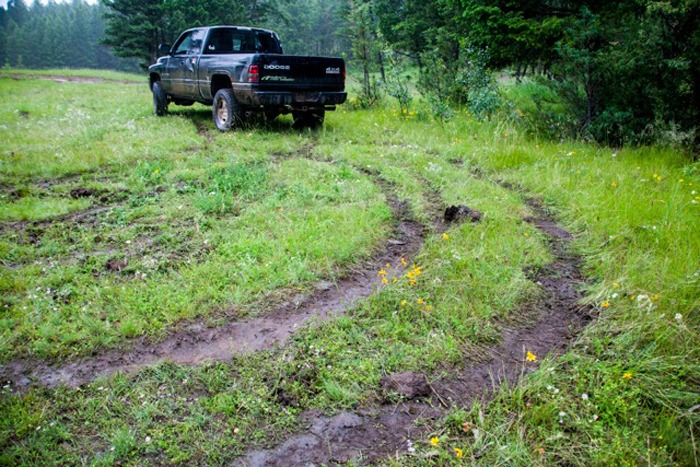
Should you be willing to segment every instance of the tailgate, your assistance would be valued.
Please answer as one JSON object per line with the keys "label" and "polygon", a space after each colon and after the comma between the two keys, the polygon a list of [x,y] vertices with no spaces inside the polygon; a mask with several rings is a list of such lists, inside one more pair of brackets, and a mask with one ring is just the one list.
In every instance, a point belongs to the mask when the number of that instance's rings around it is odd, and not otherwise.
{"label": "tailgate", "polygon": [[258,88],[262,90],[275,90],[290,91],[297,90],[338,92],[344,90],[344,83],[345,67],[343,59],[328,57],[316,57],[285,55],[262,54],[257,56],[255,61],[259,66],[259,83]]}

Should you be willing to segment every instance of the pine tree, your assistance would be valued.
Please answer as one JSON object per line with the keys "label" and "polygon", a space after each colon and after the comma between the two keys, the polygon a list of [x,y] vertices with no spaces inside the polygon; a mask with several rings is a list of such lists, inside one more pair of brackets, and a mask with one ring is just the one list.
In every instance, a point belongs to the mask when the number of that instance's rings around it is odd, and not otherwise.
{"label": "pine tree", "polygon": [[103,4],[108,9],[105,15],[106,23],[104,44],[112,47],[116,55],[121,57],[138,59],[141,66],[146,67],[158,57],[158,45],[171,39],[172,34],[165,16],[165,9],[162,0],[102,0]]}

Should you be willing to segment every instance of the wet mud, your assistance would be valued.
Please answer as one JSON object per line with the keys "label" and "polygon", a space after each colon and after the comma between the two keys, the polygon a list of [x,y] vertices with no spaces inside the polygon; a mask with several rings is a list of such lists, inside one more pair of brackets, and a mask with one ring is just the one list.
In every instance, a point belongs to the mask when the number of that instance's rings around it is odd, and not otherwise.
{"label": "wet mud", "polygon": [[[540,298],[521,309],[517,314],[525,324],[502,326],[502,342],[495,347],[478,349],[473,353],[479,356],[479,361],[460,368],[449,369],[450,377],[430,380],[427,375],[411,372],[387,375],[380,380],[380,402],[377,406],[329,416],[313,412],[304,413],[303,420],[309,425],[307,430],[291,437],[273,449],[251,451],[236,461],[238,466],[299,466],[344,463],[370,464],[391,459],[409,453],[415,440],[425,440],[430,430],[431,422],[438,420],[451,408],[468,407],[476,400],[487,401],[492,393],[503,383],[515,384],[525,375],[537,369],[540,363],[527,360],[528,351],[539,359],[549,355],[562,354],[577,335],[592,319],[592,309],[579,303],[582,297],[580,290],[586,281],[580,270],[580,258],[570,252],[568,245],[573,236],[558,225],[537,199],[526,199],[526,203],[536,214],[525,219],[547,235],[554,260],[542,269],[530,273],[529,277],[541,287]],[[397,405],[390,402],[398,397],[404,401]]]}
{"label": "wet mud", "polygon": [[419,440],[424,429],[419,425],[423,422],[439,418],[442,412],[428,404],[423,403],[405,402],[396,406],[364,409],[356,412],[342,412],[332,416],[323,416],[315,411],[306,412],[301,418],[310,425],[306,432],[291,437],[274,449],[254,451],[236,461],[233,465],[250,466],[277,466],[281,467],[356,463],[369,464],[403,453],[412,446],[413,440]]}

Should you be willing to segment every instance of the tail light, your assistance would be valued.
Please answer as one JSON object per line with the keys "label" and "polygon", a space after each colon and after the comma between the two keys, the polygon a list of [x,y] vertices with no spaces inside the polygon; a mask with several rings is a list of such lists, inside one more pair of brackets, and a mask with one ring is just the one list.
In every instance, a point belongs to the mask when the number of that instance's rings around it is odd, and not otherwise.
{"label": "tail light", "polygon": [[343,67],[342,72],[342,81],[344,85],[346,81],[346,71],[345,67]]}
{"label": "tail light", "polygon": [[248,75],[248,82],[252,83],[256,83],[260,81],[259,72],[259,66],[257,65],[251,65],[249,66]]}

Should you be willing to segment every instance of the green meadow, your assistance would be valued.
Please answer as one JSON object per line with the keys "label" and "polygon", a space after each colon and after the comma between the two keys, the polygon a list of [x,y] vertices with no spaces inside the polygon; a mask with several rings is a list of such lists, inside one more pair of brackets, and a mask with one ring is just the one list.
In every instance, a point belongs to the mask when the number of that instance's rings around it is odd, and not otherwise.
{"label": "green meadow", "polygon": [[[477,361],[501,340],[504,323],[527,323],[535,318],[523,312],[542,292],[527,274],[553,261],[546,236],[524,218],[534,214],[525,200],[537,198],[573,237],[571,248],[580,257],[586,281],[583,303],[594,311],[593,319],[560,356],[537,355],[537,370],[511,385],[503,384],[489,401],[452,408],[426,428],[426,439],[415,440],[416,452],[385,463],[455,465],[698,465],[700,453],[700,163],[683,150],[662,146],[613,148],[582,141],[553,141],[538,136],[531,95],[547,93],[534,82],[500,84],[510,110],[483,122],[462,111],[444,122],[436,122],[417,100],[405,115],[389,97],[374,110],[341,105],[318,131],[294,129],[290,115],[223,134],[215,130],[208,106],[171,107],[167,117],[153,117],[148,83],[132,75],[54,70],[47,79],[9,70],[0,75],[0,366],[21,358],[59,364],[113,349],[127,349],[135,337],[158,342],[183,323],[198,322],[209,326],[266,315],[298,293],[350,276],[382,249],[398,225],[390,199],[398,199],[427,233],[419,254],[405,260],[421,270],[414,283],[399,276],[340,316],[302,328],[283,346],[233,357],[233,361],[191,366],[164,363],[130,374],[102,378],[82,387],[18,391],[9,384],[0,389],[0,465],[35,464],[228,464],[250,449],[275,445],[302,427],[301,414],[313,408],[329,414],[378,404],[382,375],[412,370],[436,378]],[[482,222],[454,224],[443,233],[434,227],[445,207],[463,204],[483,212]],[[298,402],[288,407],[276,396],[281,388]],[[56,80],[54,75],[95,79]]]}

